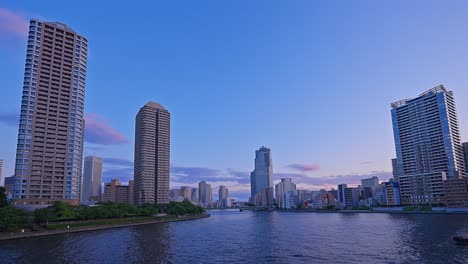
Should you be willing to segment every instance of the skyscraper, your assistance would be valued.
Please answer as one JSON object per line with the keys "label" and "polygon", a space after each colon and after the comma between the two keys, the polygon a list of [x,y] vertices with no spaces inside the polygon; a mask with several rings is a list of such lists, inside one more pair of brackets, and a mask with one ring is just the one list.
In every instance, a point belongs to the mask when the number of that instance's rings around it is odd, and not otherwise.
{"label": "skyscraper", "polygon": [[390,161],[392,161],[392,171],[393,179],[396,181],[398,181],[398,175],[397,170],[398,172],[397,165],[397,160],[398,159],[394,158]]}
{"label": "skyscraper", "polygon": [[192,188],[188,186],[183,186],[179,189],[181,190],[181,196],[185,199],[183,200],[191,201],[192,193]]}
{"label": "skyscraper", "polygon": [[148,203],[164,204],[169,202],[169,187],[170,165],[170,112],[158,103],[152,102],[147,102],[139,111],[136,117],[135,140],[134,177],[134,202],[138,205]]}
{"label": "skyscraper", "polygon": [[191,198],[191,202],[197,204],[199,203],[199,192],[197,188],[192,188]]}
{"label": "skyscraper", "polygon": [[101,158],[92,156],[87,156],[89,157],[85,157],[84,166],[83,179],[83,183],[81,201],[83,203],[90,201],[94,201],[99,202],[101,198],[102,192],[102,169],[103,163]]}
{"label": "skyscraper", "polygon": [[[272,180],[273,172],[273,168],[272,161],[271,150],[267,148],[262,146],[259,150],[256,150],[255,164],[255,168],[252,172],[250,177],[251,183],[251,198],[254,204],[258,205],[255,201],[255,196],[260,197],[262,196],[261,193],[264,192],[263,196],[267,195],[267,202],[263,202],[263,204],[268,204],[268,206],[272,205],[273,197],[273,178]],[[266,188],[271,188],[271,190],[265,191]]]}
{"label": "skyscraper", "polygon": [[198,186],[199,186],[198,191],[199,189],[199,201],[201,206],[206,207],[210,206],[212,203],[212,192],[211,185],[206,183],[207,182],[203,181],[201,182],[200,182]]}
{"label": "skyscraper", "polygon": [[286,206],[286,202],[288,198],[288,192],[291,190],[296,190],[296,186],[297,185],[292,182],[291,178],[285,178],[280,180],[282,181],[275,185],[276,200],[280,208],[287,208]]}
{"label": "skyscraper", "polygon": [[1,187],[4,183],[3,182],[3,160],[0,160],[0,185]]}
{"label": "skyscraper", "polygon": [[220,185],[219,188],[218,206],[225,207],[227,207],[228,201],[227,203],[228,195],[228,190],[224,185]]}
{"label": "skyscraper", "polygon": [[19,126],[15,172],[14,199],[14,204],[47,204],[59,200],[78,205],[80,199],[84,125],[84,102],[87,59],[87,39],[62,23],[56,22],[44,22],[37,20],[31,20],[29,31]]}
{"label": "skyscraper", "polygon": [[466,142],[462,144],[464,152],[465,160],[466,173],[467,171],[468,173],[468,142]]}
{"label": "skyscraper", "polygon": [[340,204],[341,206],[345,207],[346,205],[346,193],[345,191],[347,187],[347,184],[339,184],[338,187],[338,191],[337,200]]}
{"label": "skyscraper", "polygon": [[396,163],[398,178],[400,184],[401,200],[402,204],[441,203],[443,198],[443,181],[446,177],[451,178],[465,175],[465,162],[461,143],[453,92],[440,85],[429,90],[412,99],[401,100],[391,104],[391,111],[397,159]]}

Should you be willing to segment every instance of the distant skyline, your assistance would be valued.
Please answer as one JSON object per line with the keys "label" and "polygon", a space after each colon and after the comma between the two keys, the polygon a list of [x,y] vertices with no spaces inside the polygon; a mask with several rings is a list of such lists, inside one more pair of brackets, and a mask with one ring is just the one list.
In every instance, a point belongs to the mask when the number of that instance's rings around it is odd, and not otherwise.
{"label": "distant skyline", "polygon": [[462,140],[468,142],[468,74],[468,36],[466,32],[468,3],[464,1],[394,1],[385,3],[370,1],[293,1],[210,1],[177,3],[148,3],[136,5],[115,5],[93,1],[91,9],[86,0],[79,5],[55,1],[40,2],[35,1],[7,0],[0,3],[0,67],[1,77],[0,118],[0,159],[4,160],[4,177],[12,175],[14,164],[29,19],[36,18],[46,21],[58,21],[87,36],[89,44],[85,107],[86,126],[84,155],[103,157],[103,181],[108,182],[113,177],[125,183],[133,177],[133,148],[136,112],[148,101],[159,102],[171,112],[171,189],[185,185],[195,187],[204,180],[214,188],[225,184],[231,197],[246,200],[250,194],[249,172],[253,170],[254,150],[264,145],[272,150],[275,184],[282,178],[292,178],[298,189],[336,188],[337,183],[359,184],[360,179],[376,176],[384,180],[392,177],[391,160],[395,155],[390,108],[390,103],[401,99],[417,97],[421,93],[440,84],[454,92]]}

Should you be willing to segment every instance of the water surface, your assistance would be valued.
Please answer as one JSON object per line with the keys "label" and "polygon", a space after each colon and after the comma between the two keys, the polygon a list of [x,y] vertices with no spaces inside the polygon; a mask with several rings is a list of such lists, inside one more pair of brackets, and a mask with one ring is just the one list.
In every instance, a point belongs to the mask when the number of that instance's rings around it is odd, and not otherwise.
{"label": "water surface", "polygon": [[71,234],[7,241],[0,241],[0,263],[413,263],[468,263],[468,247],[455,244],[452,240],[453,235],[462,228],[468,228],[468,215],[437,215],[363,214],[272,212],[260,212],[227,210],[219,211],[214,210],[211,217],[199,220],[156,224]]}

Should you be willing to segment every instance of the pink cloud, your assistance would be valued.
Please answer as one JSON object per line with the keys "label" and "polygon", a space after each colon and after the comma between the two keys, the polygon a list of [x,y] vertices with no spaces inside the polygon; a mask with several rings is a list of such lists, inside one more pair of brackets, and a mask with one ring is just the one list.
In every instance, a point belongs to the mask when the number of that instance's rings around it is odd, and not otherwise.
{"label": "pink cloud", "polygon": [[287,166],[287,167],[300,171],[306,172],[311,171],[317,171],[321,168],[320,167],[319,165],[311,164],[291,164]]}
{"label": "pink cloud", "polygon": [[113,145],[124,144],[129,143],[129,140],[123,135],[114,129],[103,117],[93,113],[85,113],[85,141],[96,144],[105,145]]}
{"label": "pink cloud", "polygon": [[27,20],[19,14],[4,8],[0,8],[0,34],[10,34],[17,37],[27,37],[28,33],[29,24]]}

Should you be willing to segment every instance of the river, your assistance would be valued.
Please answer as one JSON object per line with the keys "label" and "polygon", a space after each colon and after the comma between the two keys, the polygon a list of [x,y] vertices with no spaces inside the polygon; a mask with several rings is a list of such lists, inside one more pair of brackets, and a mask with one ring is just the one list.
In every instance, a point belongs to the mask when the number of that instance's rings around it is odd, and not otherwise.
{"label": "river", "polygon": [[261,212],[229,210],[212,210],[210,218],[188,221],[145,225],[97,231],[6,241],[0,241],[0,263],[244,263],[420,263],[468,263],[468,247],[455,244],[452,240],[453,235],[463,228],[468,228],[468,215],[411,214],[359,213],[323,213],[279,212],[273,211]]}

